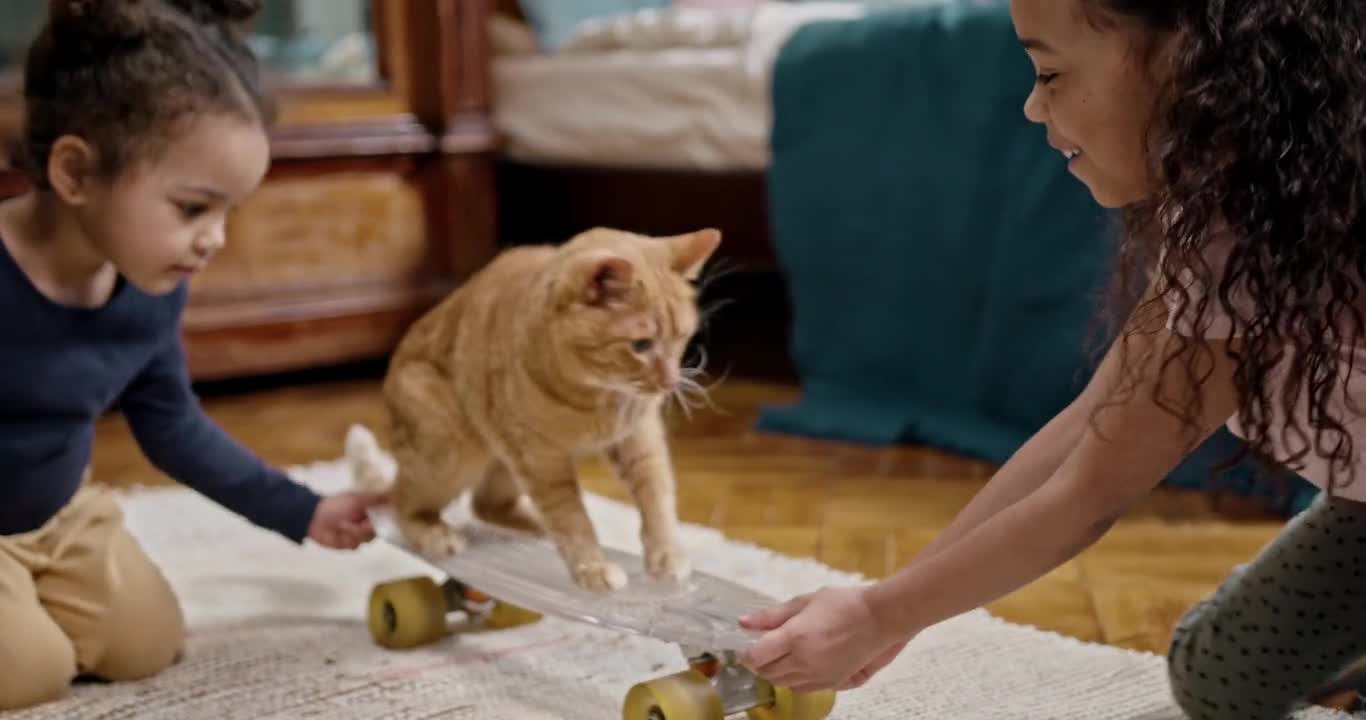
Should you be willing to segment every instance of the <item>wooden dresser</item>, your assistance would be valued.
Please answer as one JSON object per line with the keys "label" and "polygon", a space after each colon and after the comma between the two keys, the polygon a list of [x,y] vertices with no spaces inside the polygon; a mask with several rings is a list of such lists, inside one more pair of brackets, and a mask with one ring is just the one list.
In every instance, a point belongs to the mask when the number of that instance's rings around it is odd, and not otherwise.
{"label": "wooden dresser", "polygon": [[[295,59],[266,62],[275,74],[281,114],[273,135],[273,167],[262,187],[230,217],[226,249],[194,283],[183,327],[193,376],[198,380],[221,379],[333,364],[387,355],[411,321],[496,253],[495,139],[488,116],[491,97],[485,20],[491,0],[268,0],[265,21],[277,23],[273,40]],[[0,84],[0,136],[11,137],[19,123],[22,98],[12,71]],[[0,194],[22,187],[20,179],[0,168]],[[339,19],[360,27],[341,34],[318,31]]]}

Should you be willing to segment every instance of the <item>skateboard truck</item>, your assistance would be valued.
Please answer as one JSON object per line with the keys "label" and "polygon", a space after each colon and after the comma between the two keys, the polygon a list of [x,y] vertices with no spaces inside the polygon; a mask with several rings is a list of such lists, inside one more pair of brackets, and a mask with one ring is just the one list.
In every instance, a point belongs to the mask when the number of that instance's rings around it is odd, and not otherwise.
{"label": "skateboard truck", "polygon": [[390,649],[405,649],[428,644],[449,635],[455,629],[450,620],[451,613],[463,613],[467,626],[474,629],[504,629],[537,622],[542,618],[541,614],[501,602],[450,577],[439,585],[430,577],[418,576],[376,585],[372,591],[369,604],[369,628],[375,643]]}
{"label": "skateboard truck", "polygon": [[835,697],[834,692],[798,693],[770,684],[739,664],[733,652],[711,653],[691,648],[683,648],[689,663],[688,670],[635,685],[628,692],[623,705],[623,720],[720,720],[743,712],[752,720],[825,720],[833,708]]}

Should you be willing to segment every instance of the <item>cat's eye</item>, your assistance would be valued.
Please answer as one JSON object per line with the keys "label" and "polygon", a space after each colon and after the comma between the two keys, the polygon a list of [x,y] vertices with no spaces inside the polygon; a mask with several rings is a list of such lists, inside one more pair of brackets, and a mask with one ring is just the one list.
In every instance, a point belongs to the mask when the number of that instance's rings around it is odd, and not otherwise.
{"label": "cat's eye", "polygon": [[641,338],[632,341],[631,346],[632,350],[637,353],[645,353],[650,351],[654,346],[654,341],[649,338]]}

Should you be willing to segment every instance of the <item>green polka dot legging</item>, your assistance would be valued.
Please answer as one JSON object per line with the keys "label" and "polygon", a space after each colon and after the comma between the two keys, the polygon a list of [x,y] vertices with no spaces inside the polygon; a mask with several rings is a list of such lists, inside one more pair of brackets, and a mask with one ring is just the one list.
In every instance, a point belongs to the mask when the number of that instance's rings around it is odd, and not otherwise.
{"label": "green polka dot legging", "polygon": [[1366,654],[1366,503],[1320,496],[1308,510],[1290,521],[1280,535],[1249,564],[1241,567],[1212,595],[1192,609],[1176,627],[1169,653],[1169,670],[1175,698],[1192,720],[1281,720],[1302,703],[1305,696]]}

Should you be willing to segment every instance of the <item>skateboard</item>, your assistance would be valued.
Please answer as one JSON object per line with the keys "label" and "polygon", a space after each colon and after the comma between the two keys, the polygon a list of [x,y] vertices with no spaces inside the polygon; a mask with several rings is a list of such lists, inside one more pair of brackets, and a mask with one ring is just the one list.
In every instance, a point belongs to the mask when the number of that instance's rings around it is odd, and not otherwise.
{"label": "skateboard", "polygon": [[679,645],[689,669],[631,686],[622,703],[622,720],[721,720],[744,713],[751,720],[825,720],[834,707],[834,692],[798,693],[769,683],[738,664],[737,655],[760,635],[737,625],[737,616],[775,604],[775,599],[736,583],[695,570],[681,582],[657,580],[644,573],[639,555],[608,547],[603,553],[628,573],[628,586],[611,592],[592,592],[574,584],[550,540],[472,519],[459,525],[469,545],[451,558],[431,559],[414,550],[403,538],[388,506],[370,510],[377,537],[429,565],[442,582],[424,574],[375,585],[369,599],[369,627],[373,640],[383,648],[404,649],[432,643],[461,630],[481,632],[513,628],[552,616]]}

